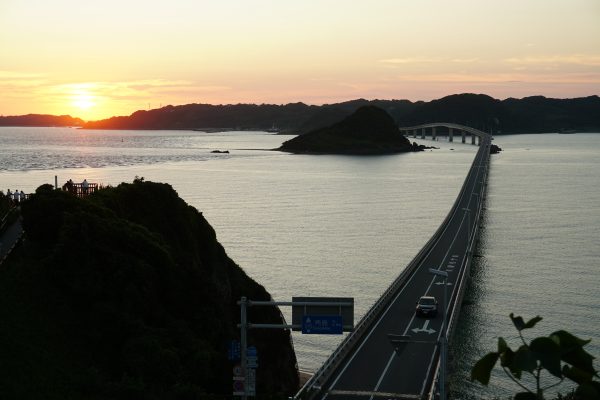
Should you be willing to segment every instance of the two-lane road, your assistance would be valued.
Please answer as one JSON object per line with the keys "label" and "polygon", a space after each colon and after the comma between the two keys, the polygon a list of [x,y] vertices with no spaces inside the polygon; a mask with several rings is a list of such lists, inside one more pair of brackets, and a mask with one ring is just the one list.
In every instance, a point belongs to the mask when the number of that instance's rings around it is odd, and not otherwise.
{"label": "two-lane road", "polygon": [[[369,329],[354,349],[335,370],[314,398],[328,399],[417,398],[423,398],[428,392],[434,379],[438,361],[438,342],[441,335],[443,315],[442,307],[450,314],[470,256],[468,251],[471,237],[477,221],[489,154],[489,138],[484,138],[446,225],[413,273],[399,289],[380,317]],[[415,302],[424,295],[435,296],[439,303],[438,316],[431,318],[415,318]],[[389,340],[388,334],[411,335],[401,351],[396,353]],[[430,273],[429,267],[447,272],[448,276],[446,285],[448,301],[444,304],[444,278]]]}

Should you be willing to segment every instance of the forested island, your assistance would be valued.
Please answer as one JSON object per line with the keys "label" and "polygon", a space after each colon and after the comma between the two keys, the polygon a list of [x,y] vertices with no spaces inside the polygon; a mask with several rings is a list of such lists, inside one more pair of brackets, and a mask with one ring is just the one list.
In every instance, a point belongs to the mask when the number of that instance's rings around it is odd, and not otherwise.
{"label": "forested island", "polygon": [[267,104],[234,104],[220,105],[202,104],[172,105],[150,110],[139,110],[128,116],[120,116],[78,124],[68,120],[60,122],[47,119],[45,123],[36,116],[0,117],[0,126],[82,126],[87,129],[123,129],[224,130],[277,130],[282,133],[303,134],[339,122],[362,106],[371,105],[376,106],[388,112],[399,127],[434,122],[456,123],[496,134],[512,133],[577,132],[600,132],[600,97],[596,96],[568,99],[558,99],[535,96],[519,99],[511,98],[499,100],[486,95],[465,93],[447,96],[437,100],[412,102],[407,100],[369,100],[361,99],[319,106],[300,103],[291,103],[283,105]]}
{"label": "forested island", "polygon": [[[20,206],[25,238],[0,269],[0,306],[2,357],[0,364],[0,399],[40,398],[49,399],[176,399],[223,398],[231,396],[233,363],[226,358],[229,341],[239,338],[239,307],[236,303],[243,295],[254,300],[271,300],[270,294],[231,260],[216,239],[215,232],[199,211],[185,203],[168,184],[145,182],[141,177],[132,183],[101,189],[83,198],[47,185],[40,186],[34,195]],[[257,392],[285,398],[298,390],[298,373],[289,330],[249,330],[248,343],[258,348]],[[256,323],[283,323],[279,309],[263,306],[259,312],[249,309],[249,320]]]}
{"label": "forested island", "polygon": [[317,129],[284,142],[278,150],[295,153],[318,154],[352,154],[356,155],[387,154],[423,150],[416,144],[411,144],[408,139],[400,133],[396,124],[389,114],[381,108],[373,106],[363,106],[339,122],[324,128]]}

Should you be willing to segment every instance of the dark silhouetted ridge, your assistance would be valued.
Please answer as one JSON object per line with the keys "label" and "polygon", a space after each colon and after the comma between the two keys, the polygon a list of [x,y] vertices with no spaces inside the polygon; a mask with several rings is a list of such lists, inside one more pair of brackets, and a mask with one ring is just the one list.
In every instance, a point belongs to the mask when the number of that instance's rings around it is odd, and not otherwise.
{"label": "dark silhouetted ridge", "polygon": [[63,115],[59,116],[38,114],[27,114],[29,115],[11,116],[0,116],[0,126],[48,127],[78,127],[84,125],[84,121],[79,118],[75,118],[68,115]]}
{"label": "dark silhouetted ridge", "polygon": [[[199,211],[185,203],[169,185],[136,180],[133,184],[104,189],[82,199],[45,185],[39,188],[31,199],[22,204],[23,227],[26,233],[25,242],[16,249],[0,271],[0,304],[2,361],[0,365],[0,398],[89,399],[197,399],[212,394],[217,399],[231,396],[233,363],[226,358],[229,340],[239,339],[239,307],[236,302],[242,295],[254,300],[271,300],[270,295],[227,256],[214,231]],[[275,398],[284,398],[294,393],[298,386],[296,360],[288,332],[281,330],[250,330],[248,342],[258,348],[257,392]],[[250,308],[249,321],[257,323],[284,323],[279,310],[273,307]]]}

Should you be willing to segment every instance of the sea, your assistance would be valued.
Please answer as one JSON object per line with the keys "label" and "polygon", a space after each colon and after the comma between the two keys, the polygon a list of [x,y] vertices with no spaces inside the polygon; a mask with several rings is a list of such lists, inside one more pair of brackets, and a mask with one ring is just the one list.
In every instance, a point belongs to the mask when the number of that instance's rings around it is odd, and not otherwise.
{"label": "sea", "polygon": [[[47,128],[1,127],[0,132],[0,190],[32,192],[43,183],[63,185],[68,179],[114,185],[139,179],[170,184],[184,200],[201,211],[213,228],[229,256],[278,301],[290,301],[293,296],[319,296],[354,297],[357,322],[435,232],[456,198],[477,148],[469,143],[409,139],[436,148],[417,153],[377,156],[295,155],[272,150],[294,136],[249,131],[209,133],[190,131],[85,130],[72,128]],[[524,332],[526,340],[564,329],[584,339],[592,339],[585,349],[597,358],[600,353],[600,133],[496,135],[494,142],[504,151],[492,157],[480,233],[469,286],[457,328],[450,345],[450,380],[452,398],[508,398],[520,389],[497,367],[488,386],[469,381],[470,369],[479,358],[496,349],[498,337],[503,337],[515,349],[521,343],[509,317],[510,312],[528,319],[538,315],[544,318],[535,328]],[[292,333],[300,370],[315,372],[344,337]],[[291,321],[291,308],[282,306],[283,315]],[[564,393],[570,387],[564,385],[557,388]],[[547,385],[556,382],[545,377]]]}

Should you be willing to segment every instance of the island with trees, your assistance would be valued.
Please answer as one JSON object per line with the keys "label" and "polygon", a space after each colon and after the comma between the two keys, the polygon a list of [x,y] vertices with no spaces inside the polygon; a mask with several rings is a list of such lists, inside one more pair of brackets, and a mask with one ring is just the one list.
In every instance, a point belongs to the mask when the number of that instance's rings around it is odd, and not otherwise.
{"label": "island with trees", "polygon": [[400,133],[396,124],[390,115],[383,109],[373,106],[363,106],[341,121],[325,128],[317,129],[284,142],[278,150],[294,153],[321,154],[348,154],[359,155],[388,154],[415,151],[421,151],[423,147],[411,143],[405,136]]}

